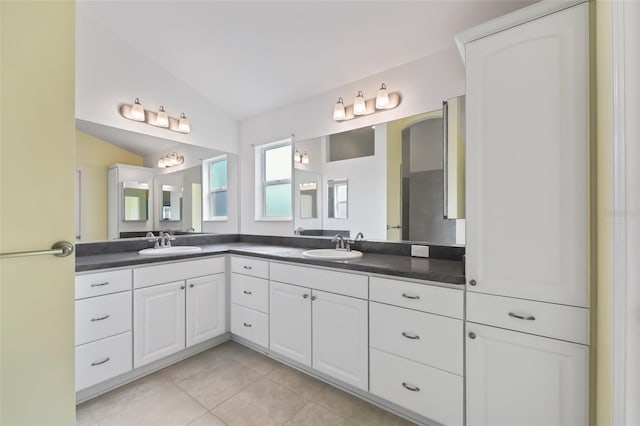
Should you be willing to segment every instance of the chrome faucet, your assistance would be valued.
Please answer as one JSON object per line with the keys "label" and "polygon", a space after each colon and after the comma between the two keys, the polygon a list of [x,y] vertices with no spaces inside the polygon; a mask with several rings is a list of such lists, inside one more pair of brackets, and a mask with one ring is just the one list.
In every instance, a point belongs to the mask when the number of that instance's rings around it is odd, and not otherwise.
{"label": "chrome faucet", "polygon": [[340,234],[336,234],[334,238],[330,241],[336,243],[336,250],[345,250],[345,241],[342,235]]}
{"label": "chrome faucet", "polygon": [[146,241],[155,243],[153,248],[155,249],[160,248],[159,241],[160,237],[156,237],[153,233],[154,232],[147,232],[145,237],[148,240]]}
{"label": "chrome faucet", "polygon": [[161,235],[160,243],[160,247],[171,247],[171,241],[175,240],[175,236],[174,238],[169,232],[162,232]]}
{"label": "chrome faucet", "polygon": [[304,229],[303,227],[299,227],[295,229],[294,232],[295,235],[302,235],[303,231],[304,233]]}

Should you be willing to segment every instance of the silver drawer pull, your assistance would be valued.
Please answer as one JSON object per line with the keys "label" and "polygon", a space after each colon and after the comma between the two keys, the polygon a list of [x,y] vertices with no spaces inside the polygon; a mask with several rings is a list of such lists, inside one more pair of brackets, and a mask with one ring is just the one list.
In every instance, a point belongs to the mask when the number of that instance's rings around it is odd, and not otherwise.
{"label": "silver drawer pull", "polygon": [[420,390],[420,388],[416,386],[413,386],[409,385],[405,382],[403,382],[402,385],[405,388],[413,392],[419,392]]}
{"label": "silver drawer pull", "polygon": [[245,265],[244,264],[243,269],[247,270],[251,270],[253,268],[250,266]]}
{"label": "silver drawer pull", "polygon": [[252,324],[244,322],[243,325],[246,327],[252,327]]}
{"label": "silver drawer pull", "polygon": [[106,315],[105,315],[101,317],[92,318],[91,320],[92,322],[105,320],[106,319],[110,317],[110,315],[108,314]]}
{"label": "silver drawer pull", "polygon": [[408,339],[417,340],[421,338],[417,335],[413,334],[409,334],[405,332],[402,332],[402,335]]}
{"label": "silver drawer pull", "polygon": [[523,316],[510,312],[507,314],[511,317],[516,318],[522,320],[532,321],[536,319],[535,318],[534,316]]}
{"label": "silver drawer pull", "polygon": [[104,286],[109,284],[108,280],[107,282],[98,283],[94,283],[89,286],[91,287],[97,287]]}
{"label": "silver drawer pull", "polygon": [[92,361],[91,366],[97,366],[105,363],[109,361],[111,359],[108,357],[104,359],[104,360],[96,362],[93,362]]}
{"label": "silver drawer pull", "polygon": [[420,299],[420,296],[416,295],[409,295],[403,292],[402,297],[409,299],[415,300]]}
{"label": "silver drawer pull", "polygon": [[245,290],[244,289],[243,293],[249,295],[253,294],[252,293],[251,291]]}

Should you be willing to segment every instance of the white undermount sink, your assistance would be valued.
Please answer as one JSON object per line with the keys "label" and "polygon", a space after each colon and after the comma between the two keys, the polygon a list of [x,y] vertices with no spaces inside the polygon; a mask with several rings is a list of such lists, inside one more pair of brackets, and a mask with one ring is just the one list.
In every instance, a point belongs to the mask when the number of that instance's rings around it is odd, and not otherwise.
{"label": "white undermount sink", "polygon": [[308,250],[302,253],[302,256],[306,258],[325,260],[347,260],[356,259],[362,257],[362,252],[354,250],[349,251],[345,250],[329,249],[316,249],[312,250]]}
{"label": "white undermount sink", "polygon": [[145,256],[156,256],[176,254],[184,254],[200,252],[203,248],[196,246],[174,246],[172,247],[150,248],[140,250],[138,253]]}

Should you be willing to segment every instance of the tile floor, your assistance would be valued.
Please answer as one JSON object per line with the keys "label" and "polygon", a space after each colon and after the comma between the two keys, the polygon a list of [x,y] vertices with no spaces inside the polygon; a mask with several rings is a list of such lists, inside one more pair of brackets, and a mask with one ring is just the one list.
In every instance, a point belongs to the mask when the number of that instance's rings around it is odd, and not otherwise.
{"label": "tile floor", "polygon": [[77,426],[157,426],[164,425],[179,426],[258,425],[262,426],[277,425],[298,426],[307,425],[336,426],[348,425],[385,426],[403,426],[413,424],[396,416],[234,342],[228,342],[206,351],[77,406],[76,417]]}

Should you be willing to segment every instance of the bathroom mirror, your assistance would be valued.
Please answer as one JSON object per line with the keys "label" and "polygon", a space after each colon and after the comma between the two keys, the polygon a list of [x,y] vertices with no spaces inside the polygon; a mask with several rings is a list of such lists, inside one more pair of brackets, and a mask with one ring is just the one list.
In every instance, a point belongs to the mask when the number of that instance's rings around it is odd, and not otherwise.
{"label": "bathroom mirror", "polygon": [[[321,216],[314,220],[302,217],[300,203],[296,203],[298,211],[294,218],[294,230],[301,235],[333,235],[341,230],[351,236],[362,231],[368,240],[409,241],[443,245],[464,245],[464,149],[464,96],[446,100],[444,108],[335,135],[331,135],[295,142],[295,149],[308,154],[308,164],[294,164],[294,179],[297,184],[310,181],[310,172],[322,183],[318,190]],[[349,155],[331,156],[332,140],[341,142],[340,149],[346,152],[348,145],[359,149],[349,149]],[[345,208],[335,208],[341,200],[336,197],[342,182],[346,183]]]}
{"label": "bathroom mirror", "polygon": [[126,181],[123,184],[123,221],[147,221],[149,218],[149,210],[148,206],[149,196],[149,183]]}
{"label": "bathroom mirror", "polygon": [[162,221],[178,221],[181,219],[182,205],[182,186],[162,185],[161,190],[162,194],[161,199],[161,207],[160,216]]}

